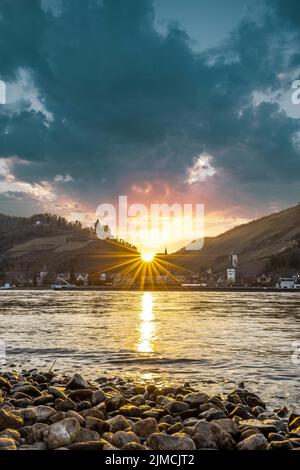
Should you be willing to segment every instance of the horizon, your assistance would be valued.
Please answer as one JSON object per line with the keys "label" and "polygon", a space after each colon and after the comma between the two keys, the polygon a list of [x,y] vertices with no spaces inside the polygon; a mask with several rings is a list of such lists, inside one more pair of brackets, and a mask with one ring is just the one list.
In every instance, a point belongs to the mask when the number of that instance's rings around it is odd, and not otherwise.
{"label": "horizon", "polygon": [[[0,7],[2,29],[0,78],[6,89],[6,100],[0,103],[0,212],[22,216],[40,212],[51,212],[85,224],[93,222],[99,203],[116,204],[117,196],[124,194],[133,204],[203,204],[205,208],[205,236],[216,236],[242,224],[293,205],[298,201],[300,113],[297,84],[299,73],[296,51],[300,40],[297,25],[297,8],[295,2],[279,0],[255,2],[230,0],[224,5],[215,0],[196,1],[142,0],[110,2],[105,0],[80,4],[81,16],[77,21],[79,3],[68,0],[35,0],[30,6],[14,8],[7,0]],[[12,23],[19,26],[18,31],[26,40],[22,45],[11,28]],[[178,247],[178,239],[169,241]],[[217,5],[220,15],[213,14]]]}

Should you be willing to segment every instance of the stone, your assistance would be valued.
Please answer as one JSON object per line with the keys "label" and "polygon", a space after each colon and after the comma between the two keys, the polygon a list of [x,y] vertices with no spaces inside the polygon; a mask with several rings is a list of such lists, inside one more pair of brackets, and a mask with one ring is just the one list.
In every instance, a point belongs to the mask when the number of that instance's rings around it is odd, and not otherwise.
{"label": "stone", "polygon": [[100,440],[100,434],[97,432],[89,429],[83,428],[81,428],[79,432],[79,433],[74,441],[75,442],[85,442],[96,441]]}
{"label": "stone", "polygon": [[136,450],[150,450],[147,447],[141,444],[134,442],[130,442],[122,446],[121,450],[129,450],[127,451]]}
{"label": "stone", "polygon": [[105,432],[109,431],[110,430],[110,426],[108,422],[107,421],[92,417],[90,417],[90,416],[86,418],[85,423],[86,428],[89,429],[96,431],[101,435]]}
{"label": "stone", "polygon": [[101,403],[106,401],[107,397],[105,393],[101,390],[96,390],[98,391],[94,391],[91,397],[91,403],[94,407],[95,406]]}
{"label": "stone", "polygon": [[89,389],[77,389],[79,390],[74,390],[69,393],[68,398],[74,401],[82,401],[87,400],[91,398],[93,394],[93,391]]}
{"label": "stone", "polygon": [[247,412],[243,406],[239,405],[234,408],[234,409],[229,415],[230,418],[237,416],[245,420],[251,420],[252,417],[250,413]]}
{"label": "stone", "polygon": [[234,437],[239,435],[240,433],[239,429],[236,423],[234,422],[229,418],[224,418],[222,419],[212,420],[211,422],[212,424],[216,424],[222,428],[225,433],[230,434]]}
{"label": "stone", "polygon": [[104,444],[108,444],[106,442],[102,440],[98,440],[98,441],[93,440],[91,441],[82,442],[78,442],[68,445],[68,449],[72,451],[96,451],[103,450]]}
{"label": "stone", "polygon": [[174,434],[179,432],[183,430],[184,426],[181,422],[179,422],[169,427],[168,432],[168,434]]}
{"label": "stone", "polygon": [[41,391],[36,387],[28,384],[29,385],[24,385],[19,387],[17,392],[21,392],[32,397],[38,397],[42,395]]}
{"label": "stone", "polygon": [[80,374],[76,373],[75,373],[68,383],[66,385],[66,389],[71,390],[85,389],[89,389],[90,388],[88,383],[87,382]]}
{"label": "stone", "polygon": [[123,405],[119,410],[120,414],[121,414],[128,417],[138,417],[142,415],[143,411],[138,407],[134,405]]}
{"label": "stone", "polygon": [[210,409],[201,413],[200,413],[199,417],[202,418],[206,419],[208,421],[217,420],[226,418],[226,414],[221,410],[210,408]]}
{"label": "stone", "polygon": [[145,397],[142,395],[137,395],[129,399],[130,403],[131,403],[137,406],[139,406],[145,404]]}
{"label": "stone", "polygon": [[69,398],[64,399],[66,400],[58,399],[56,399],[55,403],[55,407],[57,411],[65,411],[72,410],[76,411],[77,410],[77,406],[75,402]]}
{"label": "stone", "polygon": [[268,447],[271,450],[291,450],[294,448],[292,442],[286,439],[287,440],[277,441],[279,440],[273,441],[271,441]]}
{"label": "stone", "polygon": [[141,438],[146,439],[152,434],[158,432],[158,427],[157,422],[154,418],[148,417],[150,418],[143,419],[139,421],[138,421],[132,425],[132,429],[135,434]]}
{"label": "stone", "polygon": [[25,438],[26,444],[31,444],[35,442],[42,441],[43,441],[45,436],[47,435],[49,427],[50,426],[44,423],[35,423],[34,425],[30,426],[26,426],[21,429],[21,436]]}
{"label": "stone", "polygon": [[172,414],[175,413],[179,413],[185,411],[189,409],[189,404],[181,401],[171,401],[171,402],[165,405],[164,407],[167,412]]}
{"label": "stone", "polygon": [[4,377],[0,376],[0,389],[4,391],[9,392],[11,391],[11,386],[10,382],[6,379]]}
{"label": "stone", "polygon": [[52,386],[49,386],[48,388],[48,392],[55,398],[66,399],[67,397],[66,395],[61,388],[56,387]]}
{"label": "stone", "polygon": [[154,450],[195,450],[196,448],[194,441],[189,437],[183,434],[176,434],[170,435],[157,433],[153,433],[148,437],[147,442],[147,446]]}
{"label": "stone", "polygon": [[52,407],[43,405],[40,405],[36,407],[37,416],[36,421],[39,422],[46,422],[57,412]]}
{"label": "stone", "polygon": [[88,409],[80,412],[80,415],[84,417],[85,418],[89,417],[93,417],[101,420],[105,420],[105,417],[103,412],[97,409]]}
{"label": "stone", "polygon": [[47,445],[43,442],[35,442],[31,444],[24,444],[18,447],[18,450],[22,450],[37,451],[47,450]]}
{"label": "stone", "polygon": [[186,395],[183,399],[184,402],[187,403],[192,406],[199,406],[201,405],[209,402],[209,396],[205,393],[199,393],[201,392],[194,393],[194,392]]}
{"label": "stone", "polygon": [[8,428],[17,429],[18,429],[24,425],[24,422],[22,417],[17,416],[11,412],[7,411],[3,409],[0,409],[0,431],[2,431]]}
{"label": "stone", "polygon": [[37,418],[38,413],[35,407],[27,407],[29,408],[24,408],[13,410],[13,414],[22,418],[23,418],[25,424],[30,424],[35,422]]}
{"label": "stone", "polygon": [[0,432],[0,437],[8,437],[13,439],[18,442],[21,436],[19,432],[20,431],[18,431],[14,429],[8,428]]}
{"label": "stone", "polygon": [[49,418],[49,424],[54,424],[56,422],[61,421],[67,417],[66,414],[66,412],[60,411],[58,411]]}
{"label": "stone", "polygon": [[269,441],[282,441],[286,439],[286,437],[281,434],[277,433],[269,433],[268,438]]}
{"label": "stone", "polygon": [[195,443],[197,449],[209,448],[214,449],[226,449],[230,450],[235,447],[235,443],[231,435],[223,430],[219,425],[214,423],[201,420],[195,425],[194,430],[193,440]]}
{"label": "stone", "polygon": [[43,394],[42,396],[34,398],[33,403],[34,406],[42,405],[46,405],[46,404],[54,402],[53,401],[53,396],[50,394]]}
{"label": "stone", "polygon": [[82,426],[86,425],[85,424],[85,420],[83,416],[82,416],[77,412],[73,410],[68,410],[66,413],[66,417],[72,417],[78,420],[79,424]]}
{"label": "stone", "polygon": [[134,432],[130,431],[126,432],[127,431],[118,431],[113,435],[112,440],[112,445],[119,448],[123,447],[126,444],[131,442],[135,442],[139,444],[140,444],[140,440],[139,438]]}
{"label": "stone", "polygon": [[14,439],[6,437],[0,437],[0,451],[3,450],[9,451],[13,450],[17,450],[16,444],[14,440]]}
{"label": "stone", "polygon": [[243,426],[251,427],[259,429],[263,434],[267,435],[271,432],[286,431],[286,426],[284,422],[280,420],[268,419],[261,421],[257,419],[249,419],[241,421],[240,425]]}
{"label": "stone", "polygon": [[238,443],[237,448],[239,450],[266,450],[267,448],[267,439],[261,434],[255,434]]}
{"label": "stone", "polygon": [[296,428],[295,428],[290,431],[290,436],[293,437],[300,437],[300,427]]}
{"label": "stone", "polygon": [[49,426],[48,432],[45,438],[47,445],[50,449],[53,449],[65,446],[69,446],[76,438],[80,430],[80,426],[78,422],[75,418],[65,418],[64,420],[60,421]]}
{"label": "stone", "polygon": [[296,428],[300,427],[300,416],[297,417],[290,422],[288,426],[290,430],[296,429]]}

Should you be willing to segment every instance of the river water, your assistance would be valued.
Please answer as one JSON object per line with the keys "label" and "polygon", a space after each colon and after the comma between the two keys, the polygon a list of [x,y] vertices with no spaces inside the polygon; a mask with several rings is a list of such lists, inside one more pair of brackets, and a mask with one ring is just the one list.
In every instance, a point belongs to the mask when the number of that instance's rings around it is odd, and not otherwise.
{"label": "river water", "polygon": [[300,400],[300,358],[294,348],[300,349],[300,293],[239,292],[147,292],[29,291],[0,291],[0,352],[4,369],[12,364],[17,368],[49,368],[55,359],[55,369],[65,372],[78,371],[89,377],[118,374],[136,376],[143,380],[154,380],[160,382],[189,382],[206,391],[216,393],[230,389],[242,380],[253,391],[272,404],[288,403],[295,406]]}

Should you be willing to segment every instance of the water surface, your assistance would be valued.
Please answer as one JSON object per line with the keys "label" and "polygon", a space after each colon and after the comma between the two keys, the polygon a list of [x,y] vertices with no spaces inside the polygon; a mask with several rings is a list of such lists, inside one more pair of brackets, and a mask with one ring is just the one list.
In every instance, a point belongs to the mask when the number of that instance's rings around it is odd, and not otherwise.
{"label": "water surface", "polygon": [[47,291],[1,291],[0,296],[0,337],[6,348],[7,365],[14,364],[19,367],[49,367],[56,358],[55,369],[68,372],[75,369],[90,377],[96,377],[106,373],[112,375],[118,373],[136,375],[142,379],[164,381],[189,381],[211,392],[219,392],[243,381],[255,392],[274,404],[285,402],[296,406],[300,397],[300,366],[292,361],[293,343],[300,340],[300,293],[236,292],[103,292],[71,291],[67,292]]}

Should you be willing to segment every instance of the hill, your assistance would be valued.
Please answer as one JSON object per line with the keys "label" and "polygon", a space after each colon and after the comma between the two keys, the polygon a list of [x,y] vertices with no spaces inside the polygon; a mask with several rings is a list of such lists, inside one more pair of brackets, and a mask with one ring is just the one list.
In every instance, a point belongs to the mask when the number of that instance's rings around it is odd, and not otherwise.
{"label": "hill", "polygon": [[300,205],[269,215],[234,228],[216,237],[209,238],[208,243],[204,242],[204,248],[199,251],[187,251],[185,248],[170,256],[170,260],[186,268],[196,271],[203,271],[209,268],[216,273],[222,273],[228,267],[229,255],[233,253],[239,254],[239,272],[243,275],[292,269],[300,269]]}
{"label": "hill", "polygon": [[98,240],[93,229],[82,227],[80,222],[68,222],[66,219],[49,214],[39,214],[28,218],[7,216],[0,213],[0,272],[10,271],[19,272],[40,272],[46,264],[47,271],[59,273],[72,271],[79,272],[99,272],[104,271],[117,264],[123,263],[128,256],[138,255],[136,249],[130,245],[112,240]]}

